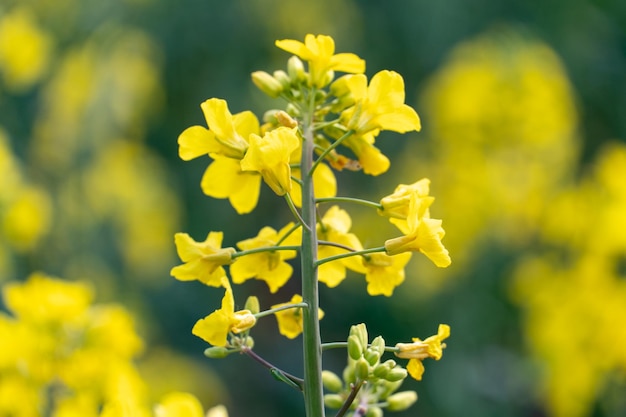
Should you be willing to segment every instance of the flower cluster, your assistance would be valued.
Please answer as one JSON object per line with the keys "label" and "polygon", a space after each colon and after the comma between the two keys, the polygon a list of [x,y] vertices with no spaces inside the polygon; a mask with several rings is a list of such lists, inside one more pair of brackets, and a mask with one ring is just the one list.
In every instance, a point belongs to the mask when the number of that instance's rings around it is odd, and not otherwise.
{"label": "flower cluster", "polygon": [[[323,316],[315,290],[319,281],[333,289],[353,273],[365,276],[368,294],[389,296],[405,279],[405,268],[414,251],[424,253],[437,267],[447,267],[452,261],[441,241],[444,236],[441,220],[430,218],[430,207],[434,200],[429,194],[429,180],[425,178],[409,185],[401,185],[378,202],[338,196],[335,172],[344,170],[359,171],[376,176],[388,171],[391,161],[374,145],[382,130],[404,133],[421,130],[421,123],[417,112],[405,102],[404,82],[401,74],[386,70],[376,73],[369,81],[365,73],[365,61],[351,53],[335,53],[335,42],[330,36],[308,34],[303,42],[288,39],[275,42],[277,47],[291,53],[286,69],[272,72],[257,71],[252,74],[254,84],[271,97],[283,99],[288,103],[284,110],[273,109],[266,112],[261,122],[250,110],[231,114],[225,99],[211,98],[200,105],[207,124],[189,127],[178,137],[179,155],[185,161],[207,155],[211,160],[201,180],[201,188],[208,196],[228,200],[239,215],[249,213],[257,206],[263,181],[275,195],[284,199],[294,218],[279,230],[269,226],[262,227],[256,236],[237,242],[231,247],[222,248],[223,232],[211,231],[204,242],[197,242],[185,233],[176,233],[175,242],[182,264],[173,268],[170,274],[182,281],[197,280],[209,286],[222,287],[225,292],[221,307],[196,323],[192,332],[212,345],[205,353],[211,357],[223,357],[237,350],[267,366],[276,378],[298,389],[320,381],[309,372],[322,366],[314,352],[321,348],[318,321]],[[250,333],[257,320],[267,315],[276,315],[280,334],[292,339],[304,333],[305,345],[318,345],[313,349],[305,348],[306,373],[303,380],[278,370],[255,354]],[[375,355],[367,345],[367,337],[361,334],[361,356],[351,358],[362,374],[358,381],[364,384],[372,371],[382,381],[379,389],[373,382],[360,394],[375,402],[386,398],[400,386],[395,383],[406,377],[407,371],[388,361],[383,364],[378,362],[386,348],[382,337],[375,339],[378,347]],[[271,293],[276,293],[291,279],[295,269],[290,262],[300,256],[302,293],[293,295],[288,302],[273,305],[269,310],[261,311],[257,297],[249,297],[244,309],[236,311],[232,284],[242,284],[252,278],[264,281]],[[356,203],[370,207],[397,227],[402,235],[388,240],[378,247],[365,247],[357,235],[351,231],[352,219],[342,204]],[[441,358],[442,340],[449,335],[449,327],[443,326],[437,336],[392,348],[399,357],[410,358],[408,374],[421,380],[421,358]],[[342,400],[348,405],[357,397],[357,391]],[[433,347],[425,357],[421,352],[422,345]],[[308,407],[313,402],[310,391],[304,400]],[[336,78],[338,71],[346,74]]]}

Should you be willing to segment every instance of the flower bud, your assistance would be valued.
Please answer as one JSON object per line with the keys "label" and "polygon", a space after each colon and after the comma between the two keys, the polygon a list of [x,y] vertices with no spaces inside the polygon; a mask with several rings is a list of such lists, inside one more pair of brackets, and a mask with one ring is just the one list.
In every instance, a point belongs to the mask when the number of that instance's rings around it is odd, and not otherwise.
{"label": "flower bud", "polygon": [[373,374],[375,377],[385,379],[385,378],[388,373],[390,369],[390,368],[384,364],[379,364],[373,369]]}
{"label": "flower bud", "polygon": [[216,359],[220,359],[225,357],[229,355],[229,354],[233,352],[225,347],[217,346],[213,346],[206,349],[205,348],[204,354],[206,357]]}
{"label": "flower bud", "polygon": [[246,347],[250,348],[251,350],[254,346],[254,340],[251,336],[247,336],[245,339],[245,343]]}
{"label": "flower bud", "polygon": [[378,336],[372,340],[371,347],[381,354],[384,352],[385,348],[385,341],[383,337],[382,336]]}
{"label": "flower bud", "polygon": [[369,407],[365,415],[365,417],[383,417],[383,411],[381,408],[377,407]]}
{"label": "flower bud", "polygon": [[305,72],[303,62],[296,56],[292,56],[288,61],[287,65],[288,73],[292,81],[299,82],[306,81],[307,77]]}
{"label": "flower bud", "polygon": [[346,384],[350,384],[355,382],[355,363],[354,361],[350,361],[350,363],[345,367],[342,375],[343,379],[346,383]]}
{"label": "flower bud", "polygon": [[418,397],[416,391],[405,391],[396,393],[388,397],[386,400],[388,404],[387,410],[392,411],[402,411],[407,409],[417,401]]}
{"label": "flower bud", "polygon": [[361,344],[360,340],[358,336],[353,334],[348,337],[347,345],[348,347],[348,353],[351,359],[357,360],[362,357],[363,353],[363,348]]}
{"label": "flower bud", "polygon": [[263,92],[271,97],[275,98],[279,96],[282,92],[284,88],[282,84],[271,75],[264,71],[256,71],[252,73],[252,80],[255,85]]}
{"label": "flower bud", "polygon": [[244,308],[244,309],[249,310],[251,314],[256,314],[260,312],[260,306],[258,298],[255,296],[249,296],[246,301]]}
{"label": "flower bud", "polygon": [[324,395],[324,403],[328,408],[335,409],[340,409],[343,405],[345,401],[341,395],[337,394],[328,394]]}
{"label": "flower bud", "polygon": [[291,117],[287,112],[280,110],[275,113],[275,116],[278,122],[279,123],[283,126],[290,128],[294,128],[298,126],[298,122]]}
{"label": "flower bud", "polygon": [[361,357],[357,361],[355,365],[355,377],[359,380],[367,380],[370,370],[370,366],[368,362],[365,358]]}
{"label": "flower bud", "polygon": [[332,372],[327,370],[322,370],[322,380],[324,387],[330,391],[335,392],[340,392],[343,388],[343,384],[340,378],[336,374]]}
{"label": "flower bud", "polygon": [[387,374],[385,378],[387,381],[393,382],[402,380],[406,378],[408,374],[408,373],[405,368],[397,367],[392,369],[387,373]]}
{"label": "flower bud", "polygon": [[366,347],[368,346],[368,335],[366,326],[363,322],[359,324],[351,326],[350,333],[350,335],[354,334],[358,336],[361,344],[361,346]]}
{"label": "flower bud", "polygon": [[285,71],[281,70],[277,70],[273,72],[273,76],[284,88],[288,88],[291,84],[291,80],[289,76]]}
{"label": "flower bud", "polygon": [[364,357],[371,366],[375,366],[378,363],[381,356],[381,353],[380,353],[373,349],[369,349],[365,352]]}

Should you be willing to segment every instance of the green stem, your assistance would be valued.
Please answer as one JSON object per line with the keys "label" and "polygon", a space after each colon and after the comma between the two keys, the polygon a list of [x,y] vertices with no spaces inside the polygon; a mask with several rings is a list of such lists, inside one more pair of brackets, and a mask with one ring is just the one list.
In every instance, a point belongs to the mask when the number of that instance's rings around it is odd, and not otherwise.
{"label": "green stem", "polygon": [[[301,172],[308,172],[308,176],[312,176],[315,169],[321,162],[331,151],[337,147],[346,139],[354,133],[354,130],[350,130],[341,137],[334,142],[327,148],[322,153],[313,164],[310,169],[311,170],[306,171],[303,165]],[[312,141],[313,135],[311,130],[311,139]]]}
{"label": "green stem", "polygon": [[305,303],[293,303],[295,304],[290,304],[282,305],[282,306],[267,310],[254,314],[255,318],[259,318],[273,314],[280,311],[295,308],[306,308],[309,306]]}
{"label": "green stem", "polygon": [[297,218],[299,223],[303,225],[303,229],[309,229],[309,224],[308,226],[303,218],[302,218],[289,194],[288,193],[284,195],[286,201],[293,215]]}
{"label": "green stem", "polygon": [[370,207],[381,210],[383,210],[383,206],[381,204],[377,203],[367,200],[348,197],[326,197],[324,198],[317,198],[316,201],[317,203],[334,202],[346,202],[358,204]]}
{"label": "green stem", "polygon": [[371,253],[381,252],[385,252],[385,246],[379,247],[366,249],[358,251],[350,252],[336,255],[325,258],[319,260],[315,263],[318,267],[322,264],[336,260],[353,256],[364,255]]}
{"label": "green stem", "polygon": [[296,245],[288,245],[284,246],[273,246],[256,248],[242,251],[234,252],[236,253],[231,254],[231,258],[234,259],[244,256],[256,253],[269,252],[285,250],[300,250],[301,247]]}
{"label": "green stem", "polygon": [[303,346],[304,368],[304,394],[306,417],[325,417],[323,394],[323,388],[321,375],[322,371],[321,339],[319,324],[319,301],[317,267],[316,263],[317,255],[316,212],[315,195],[313,187],[312,172],[314,140],[313,124],[314,110],[314,103],[312,100],[304,125],[301,163],[302,181],[302,217],[303,221],[301,258],[302,280],[302,292],[303,302],[307,304],[309,308],[303,309]]}
{"label": "green stem", "polygon": [[241,348],[241,352],[245,354],[259,363],[271,371],[277,372],[279,376],[284,378],[293,384],[293,386],[302,391],[303,385],[303,381],[301,379],[281,370],[270,363],[256,354],[253,350],[246,346]]}

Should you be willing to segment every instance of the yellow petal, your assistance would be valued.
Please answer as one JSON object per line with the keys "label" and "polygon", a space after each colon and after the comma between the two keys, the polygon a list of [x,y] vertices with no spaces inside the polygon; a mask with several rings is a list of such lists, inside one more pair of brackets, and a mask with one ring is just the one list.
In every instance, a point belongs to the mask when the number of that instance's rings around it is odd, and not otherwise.
{"label": "yellow petal", "polygon": [[230,318],[226,313],[221,310],[217,310],[208,316],[196,322],[196,323],[192,329],[193,334],[201,338],[210,344],[216,346],[226,346],[227,342],[227,336],[229,332]]}
{"label": "yellow petal", "polygon": [[207,155],[215,152],[219,152],[219,145],[215,140],[213,132],[201,126],[193,126],[184,130],[178,138],[179,152],[179,157],[183,160],[188,161],[203,155]]}
{"label": "yellow petal", "polygon": [[424,366],[422,362],[420,360],[416,359],[411,359],[408,363],[407,368],[406,368],[409,374],[416,380],[420,381],[422,380],[422,376],[424,372]]}

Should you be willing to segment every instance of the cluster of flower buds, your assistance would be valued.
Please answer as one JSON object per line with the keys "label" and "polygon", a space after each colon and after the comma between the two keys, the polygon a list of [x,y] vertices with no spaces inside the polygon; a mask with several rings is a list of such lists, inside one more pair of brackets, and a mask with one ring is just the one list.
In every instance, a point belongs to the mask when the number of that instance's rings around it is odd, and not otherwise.
{"label": "cluster of flower buds", "polygon": [[372,341],[368,343],[368,334],[365,324],[362,323],[351,327],[347,342],[348,358],[348,363],[343,373],[343,380],[333,372],[325,370],[322,375],[324,386],[330,393],[326,394],[324,398],[326,407],[337,409],[342,409],[348,403],[353,416],[359,416],[378,417],[383,415],[383,409],[390,411],[402,411],[411,406],[417,399],[417,394],[413,391],[396,392],[400,387],[408,374],[406,369],[398,365],[392,359],[381,361],[386,348],[384,339],[380,336],[375,337]]}

